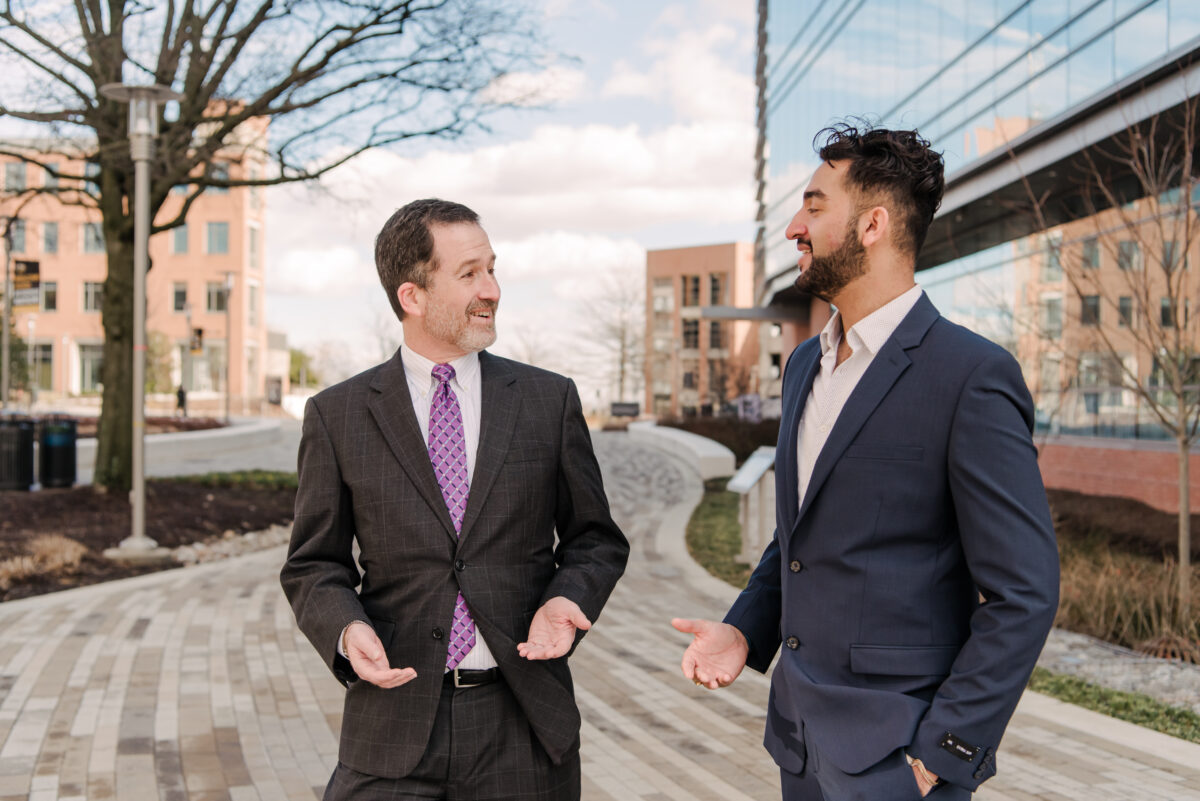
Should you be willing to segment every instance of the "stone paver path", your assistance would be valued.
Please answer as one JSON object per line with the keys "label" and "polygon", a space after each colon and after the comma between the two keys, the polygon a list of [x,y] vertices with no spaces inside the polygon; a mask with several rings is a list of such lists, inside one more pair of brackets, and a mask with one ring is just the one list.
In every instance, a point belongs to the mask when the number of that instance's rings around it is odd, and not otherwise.
{"label": "stone paver path", "polygon": [[[164,801],[260,801],[318,798],[335,760],[342,692],[296,627],[277,582],[282,547],[235,559],[0,605],[0,800],[157,799]],[[699,480],[670,455],[632,444],[620,433],[595,437],[613,506],[634,547],[629,569],[603,616],[573,658],[583,729],[584,797],[590,801],[638,799],[725,800],[778,799],[778,774],[760,745],[767,679],[749,671],[732,687],[715,693],[700,689],[681,678],[677,664],[688,639],[668,626],[672,615],[720,617],[735,592],[698,569],[683,553],[682,529],[700,491]],[[1027,693],[1000,752],[1000,773],[976,796],[983,801],[1038,799],[1200,801],[1200,747]]]}

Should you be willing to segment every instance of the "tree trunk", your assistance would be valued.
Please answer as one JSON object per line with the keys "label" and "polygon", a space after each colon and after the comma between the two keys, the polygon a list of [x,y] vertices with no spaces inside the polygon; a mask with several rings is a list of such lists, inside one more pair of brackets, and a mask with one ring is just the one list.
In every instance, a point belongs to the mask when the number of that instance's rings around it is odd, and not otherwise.
{"label": "tree trunk", "polygon": [[1186,631],[1191,618],[1190,605],[1190,580],[1191,574],[1190,559],[1190,450],[1188,438],[1178,435],[1179,491],[1178,535],[1179,560],[1178,567],[1178,616],[1177,625],[1181,631]]}
{"label": "tree trunk", "polygon": [[110,225],[107,207],[104,226],[107,246],[107,275],[103,290],[102,320],[105,338],[102,375],[103,379],[102,405],[97,434],[97,449],[93,485],[104,490],[129,491],[132,485],[132,452],[133,310],[133,243],[122,236],[128,226]]}

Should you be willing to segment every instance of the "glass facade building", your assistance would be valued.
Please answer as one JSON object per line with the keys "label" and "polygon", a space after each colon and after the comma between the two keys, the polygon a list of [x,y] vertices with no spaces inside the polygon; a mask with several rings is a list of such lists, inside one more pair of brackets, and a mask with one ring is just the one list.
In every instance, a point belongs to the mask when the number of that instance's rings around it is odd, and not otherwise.
{"label": "glass facade building", "polygon": [[[835,121],[858,116],[890,128],[917,128],[945,157],[948,188],[960,177],[985,172],[1018,141],[1037,143],[1039,137],[1071,126],[1083,109],[1102,109],[1134,80],[1200,49],[1200,2],[1194,0],[760,0],[759,129],[764,144],[760,161],[760,274],[765,285],[795,276],[795,249],[783,234],[818,163],[813,147],[814,134]],[[943,314],[999,342],[1018,355],[1038,402],[1041,426],[1066,433],[1154,437],[1162,432],[1138,412],[1121,406],[1136,403],[1132,393],[1107,389],[1098,354],[1076,354],[1080,369],[1072,373],[1071,398],[1065,398],[1066,380],[1053,361],[1024,343],[1029,323],[1053,334],[1056,318],[1064,347],[1070,348],[1071,326],[1117,323],[1119,310],[1101,307],[1094,299],[1077,299],[1055,266],[1064,253],[1099,260],[1102,254],[1083,228],[1068,221],[1051,229],[956,248],[957,257],[922,265],[917,278]],[[1062,413],[1064,402],[1080,411]]]}

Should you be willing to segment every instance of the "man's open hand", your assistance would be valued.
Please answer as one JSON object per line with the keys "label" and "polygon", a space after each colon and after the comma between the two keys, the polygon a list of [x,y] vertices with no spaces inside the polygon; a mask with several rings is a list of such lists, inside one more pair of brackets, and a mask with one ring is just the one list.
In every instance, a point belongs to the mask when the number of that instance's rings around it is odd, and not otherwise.
{"label": "man's open hand", "polygon": [[344,636],[344,649],[354,671],[362,679],[382,688],[395,688],[416,678],[417,674],[413,668],[391,668],[387,659],[384,647],[372,627],[360,621],[349,624]]}
{"label": "man's open hand", "polygon": [[591,623],[582,612],[576,603],[562,596],[556,596],[548,601],[539,608],[532,619],[527,640],[517,645],[518,653],[523,657],[530,660],[540,660],[551,659],[563,656],[570,650],[577,630],[590,630]]}
{"label": "man's open hand", "polygon": [[685,677],[710,689],[727,686],[739,676],[745,665],[749,649],[744,635],[735,627],[728,624],[705,620],[692,620],[675,618],[671,622],[673,627],[682,632],[694,634],[694,638],[682,657],[681,669]]}

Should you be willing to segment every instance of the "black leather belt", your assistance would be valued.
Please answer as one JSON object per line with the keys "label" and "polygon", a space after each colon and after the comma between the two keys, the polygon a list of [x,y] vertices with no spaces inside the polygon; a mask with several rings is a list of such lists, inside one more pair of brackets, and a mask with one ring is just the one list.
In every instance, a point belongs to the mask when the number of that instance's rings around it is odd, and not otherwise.
{"label": "black leather belt", "polygon": [[444,674],[444,682],[459,688],[479,686],[492,683],[498,680],[500,676],[498,668],[494,667],[489,669],[477,670],[457,668]]}

